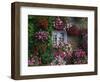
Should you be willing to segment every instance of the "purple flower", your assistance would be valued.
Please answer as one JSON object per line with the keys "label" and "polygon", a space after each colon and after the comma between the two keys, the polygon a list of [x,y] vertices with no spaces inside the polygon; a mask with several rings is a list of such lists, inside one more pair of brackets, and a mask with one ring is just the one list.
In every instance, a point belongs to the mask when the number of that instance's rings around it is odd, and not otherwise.
{"label": "purple flower", "polygon": [[48,37],[49,33],[44,31],[40,31],[35,33],[35,38],[39,40],[44,41],[48,39]]}

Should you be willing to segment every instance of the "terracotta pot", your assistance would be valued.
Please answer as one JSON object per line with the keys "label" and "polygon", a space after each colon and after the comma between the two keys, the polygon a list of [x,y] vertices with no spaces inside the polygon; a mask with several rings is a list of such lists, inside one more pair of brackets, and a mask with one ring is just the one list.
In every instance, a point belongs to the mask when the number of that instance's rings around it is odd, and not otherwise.
{"label": "terracotta pot", "polygon": [[42,29],[47,29],[48,27],[48,20],[45,18],[41,18],[43,19],[39,19],[38,23],[38,27]]}

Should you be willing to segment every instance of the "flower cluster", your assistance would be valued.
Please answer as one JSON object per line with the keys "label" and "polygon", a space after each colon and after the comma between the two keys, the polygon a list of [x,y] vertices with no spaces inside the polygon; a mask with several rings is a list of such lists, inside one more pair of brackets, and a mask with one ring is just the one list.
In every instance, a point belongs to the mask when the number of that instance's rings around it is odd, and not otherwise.
{"label": "flower cluster", "polygon": [[35,60],[36,59],[32,58],[28,60],[28,65],[31,65],[29,66],[34,65],[35,61]]}
{"label": "flower cluster", "polygon": [[44,41],[48,39],[48,37],[49,33],[44,31],[40,31],[35,33],[35,38],[41,41]]}
{"label": "flower cluster", "polygon": [[55,58],[58,58],[60,56],[63,60],[66,55],[66,53],[62,51],[55,51],[54,54]]}
{"label": "flower cluster", "polygon": [[65,65],[66,64],[66,60],[65,62],[61,56],[58,56],[56,57],[55,58],[50,64],[51,65]]}
{"label": "flower cluster", "polygon": [[53,48],[57,49],[61,49],[66,52],[71,51],[72,51],[72,47],[70,43],[62,42],[61,42],[57,45],[58,44],[53,45]]}
{"label": "flower cluster", "polygon": [[87,63],[87,56],[86,51],[85,51],[81,49],[77,49],[77,50],[73,52],[74,58],[73,56],[74,64],[83,64]]}
{"label": "flower cluster", "polygon": [[54,56],[54,59],[51,63],[51,65],[65,65],[70,63],[70,59],[72,56],[72,47],[70,43],[61,42],[61,44],[60,42],[57,46],[57,44],[53,46],[54,50],[53,52]]}
{"label": "flower cluster", "polygon": [[61,19],[60,17],[56,17],[55,20],[54,24],[54,28],[57,30],[62,30],[64,27],[64,23]]}
{"label": "flower cluster", "polygon": [[31,66],[36,65],[40,65],[41,63],[41,58],[40,58],[36,56],[33,56],[29,58],[28,61],[28,65]]}
{"label": "flower cluster", "polygon": [[87,55],[86,51],[85,51],[82,49],[77,49],[73,51],[72,48],[71,44],[69,43],[63,43],[65,42],[61,43],[58,45],[54,45],[53,48],[55,49],[54,52],[54,58],[55,58],[51,63],[51,65],[61,65],[74,64],[83,64],[87,63]]}
{"label": "flower cluster", "polygon": [[81,58],[86,56],[86,52],[81,49],[77,49],[74,53],[74,54],[77,58]]}
{"label": "flower cluster", "polygon": [[57,50],[55,53],[54,51],[54,59],[51,63],[51,65],[63,65],[72,64],[71,57],[72,59],[72,54],[69,50],[69,52],[61,51],[58,52]]}

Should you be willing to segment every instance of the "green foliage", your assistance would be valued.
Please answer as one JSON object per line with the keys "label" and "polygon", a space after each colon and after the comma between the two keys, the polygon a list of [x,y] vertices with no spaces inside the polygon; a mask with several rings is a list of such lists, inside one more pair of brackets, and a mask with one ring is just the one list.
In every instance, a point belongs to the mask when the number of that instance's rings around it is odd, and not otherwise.
{"label": "green foliage", "polygon": [[41,55],[42,64],[47,64],[52,63],[50,62],[54,59],[53,55],[49,50],[49,48],[45,53]]}
{"label": "green foliage", "polygon": [[[50,63],[53,59],[53,55],[51,53],[51,49],[49,48],[52,48],[52,31],[54,30],[53,27],[53,22],[52,22],[54,19],[54,17],[46,16],[37,16],[29,15],[28,18],[28,52],[29,58],[34,52],[34,48],[35,46],[39,46],[39,45],[43,44],[47,45],[48,48],[46,50],[44,54],[41,48],[38,49],[39,57],[41,57],[43,65],[44,64]],[[41,30],[41,31],[43,30],[38,27],[38,20],[42,18],[45,17],[48,19],[48,29],[44,30],[48,32],[49,32],[48,40],[44,42],[39,41],[34,38],[34,34],[39,31]]]}

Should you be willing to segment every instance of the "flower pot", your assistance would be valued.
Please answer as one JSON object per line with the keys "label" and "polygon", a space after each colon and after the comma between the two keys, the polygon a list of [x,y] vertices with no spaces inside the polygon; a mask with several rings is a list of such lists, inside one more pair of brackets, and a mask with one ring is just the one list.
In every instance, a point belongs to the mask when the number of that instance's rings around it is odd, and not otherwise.
{"label": "flower pot", "polygon": [[46,18],[42,18],[38,20],[38,27],[42,29],[47,29],[48,27],[48,20]]}

